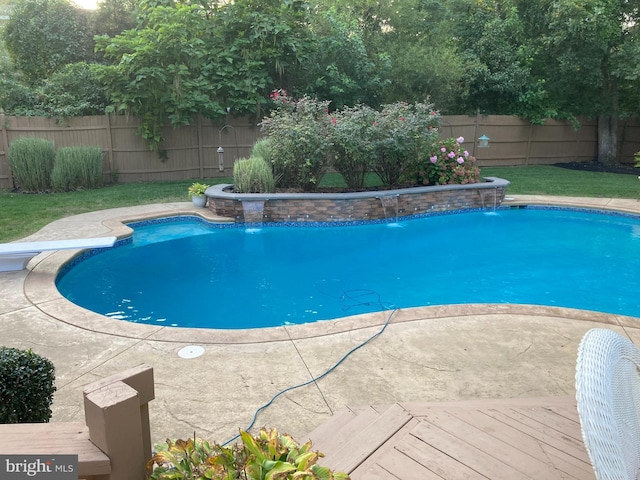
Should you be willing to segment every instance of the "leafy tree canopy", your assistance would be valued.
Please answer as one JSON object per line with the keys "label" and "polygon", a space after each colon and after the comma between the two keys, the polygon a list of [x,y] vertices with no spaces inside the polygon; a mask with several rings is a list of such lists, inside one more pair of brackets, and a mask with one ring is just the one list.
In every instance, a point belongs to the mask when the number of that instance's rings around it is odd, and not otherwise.
{"label": "leafy tree canopy", "polygon": [[109,65],[95,65],[94,70],[109,92],[110,110],[118,113],[129,112],[142,118],[141,133],[153,149],[157,149],[162,139],[160,132],[163,124],[167,122],[175,126],[189,123],[194,114],[200,113],[210,118],[218,118],[230,111],[235,114],[258,114],[278,76],[298,60],[300,54],[305,51],[305,23],[300,21],[304,13],[298,2],[282,3],[276,0],[260,2],[247,0],[206,8],[199,4],[189,5],[179,3],[155,6],[141,4],[137,29],[125,31],[113,38],[105,36],[97,37],[96,50],[102,54]]}
{"label": "leafy tree canopy", "polygon": [[36,85],[68,63],[92,59],[92,43],[89,33],[86,16],[66,0],[19,0],[14,7],[10,18],[4,27],[3,36],[6,48],[16,68],[20,70],[29,84]]}

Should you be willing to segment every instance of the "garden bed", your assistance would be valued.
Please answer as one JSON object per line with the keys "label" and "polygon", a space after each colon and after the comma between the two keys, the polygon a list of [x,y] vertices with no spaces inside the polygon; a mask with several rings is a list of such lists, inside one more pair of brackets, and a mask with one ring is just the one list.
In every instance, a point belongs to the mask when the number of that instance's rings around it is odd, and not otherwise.
{"label": "garden bed", "polygon": [[212,186],[207,189],[208,207],[213,214],[231,218],[242,223],[281,222],[347,222],[386,219],[447,211],[488,208],[493,210],[502,204],[509,181],[493,177],[486,177],[482,182],[464,185],[417,186],[391,190],[380,190],[344,193],[292,193],[246,194],[234,193],[232,184],[221,184]]}

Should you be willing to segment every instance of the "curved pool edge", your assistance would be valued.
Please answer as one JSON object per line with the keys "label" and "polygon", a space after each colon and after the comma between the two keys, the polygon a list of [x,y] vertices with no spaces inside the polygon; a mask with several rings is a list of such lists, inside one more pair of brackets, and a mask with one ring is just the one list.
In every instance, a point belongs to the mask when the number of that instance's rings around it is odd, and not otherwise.
{"label": "curved pool edge", "polygon": [[[70,302],[59,293],[54,283],[59,271],[82,251],[58,251],[40,258],[26,275],[23,285],[24,294],[32,305],[51,318],[88,331],[129,338],[179,343],[220,344],[241,344],[286,341],[324,336],[383,325],[392,312],[391,323],[395,323],[444,318],[495,315],[519,315],[552,317],[636,328],[640,328],[640,318],[560,307],[512,304],[470,304],[431,306],[410,308],[352,316],[306,324],[256,329],[228,330],[154,326],[113,319],[85,309]],[[627,199],[592,199],[561,197],[514,196],[505,201],[505,205],[552,205],[640,213],[640,202]],[[95,229],[103,234],[105,229],[112,235],[124,238],[132,233],[125,223],[180,214],[196,214],[215,221],[230,221],[219,217],[212,217],[205,211],[183,208],[178,211],[162,209],[160,204],[157,211],[119,215],[106,210]]]}

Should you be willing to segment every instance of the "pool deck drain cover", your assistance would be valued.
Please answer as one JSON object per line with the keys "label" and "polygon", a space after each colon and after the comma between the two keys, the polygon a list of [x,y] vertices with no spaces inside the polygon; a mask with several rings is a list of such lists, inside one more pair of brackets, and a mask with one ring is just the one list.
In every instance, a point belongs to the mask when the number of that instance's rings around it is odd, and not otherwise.
{"label": "pool deck drain cover", "polygon": [[178,355],[179,357],[187,359],[196,358],[200,356],[204,353],[204,348],[200,346],[190,345],[192,346],[186,346],[179,350]]}

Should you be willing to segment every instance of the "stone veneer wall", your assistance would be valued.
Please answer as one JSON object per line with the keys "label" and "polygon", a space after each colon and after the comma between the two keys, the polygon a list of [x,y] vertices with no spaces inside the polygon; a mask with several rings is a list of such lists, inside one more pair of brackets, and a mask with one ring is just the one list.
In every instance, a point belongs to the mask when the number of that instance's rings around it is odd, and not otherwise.
{"label": "stone veneer wall", "polygon": [[[498,207],[503,202],[508,181],[492,177],[479,184],[417,187],[383,191],[333,194],[326,193],[316,194],[237,194],[230,191],[230,185],[216,185],[207,189],[208,207],[213,214],[234,219],[238,222],[307,222],[356,221],[392,218],[396,217],[394,197],[397,201],[397,217],[443,211]],[[253,212],[245,218],[243,202],[265,202],[261,217]],[[391,203],[385,212],[382,201]]]}

